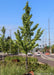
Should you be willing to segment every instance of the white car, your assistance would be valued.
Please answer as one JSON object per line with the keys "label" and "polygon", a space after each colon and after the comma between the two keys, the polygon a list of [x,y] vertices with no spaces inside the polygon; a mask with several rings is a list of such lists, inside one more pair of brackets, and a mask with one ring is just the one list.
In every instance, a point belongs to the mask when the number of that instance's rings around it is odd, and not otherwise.
{"label": "white car", "polygon": [[41,56],[41,55],[38,51],[37,56]]}
{"label": "white car", "polygon": [[30,56],[34,55],[31,53],[26,54],[29,56]]}

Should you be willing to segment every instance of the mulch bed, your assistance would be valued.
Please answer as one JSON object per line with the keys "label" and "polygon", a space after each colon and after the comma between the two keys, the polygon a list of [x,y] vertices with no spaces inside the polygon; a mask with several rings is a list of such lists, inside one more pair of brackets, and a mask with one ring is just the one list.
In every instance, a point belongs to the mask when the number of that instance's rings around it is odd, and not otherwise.
{"label": "mulch bed", "polygon": [[12,62],[20,62],[20,60],[18,59],[13,59]]}
{"label": "mulch bed", "polygon": [[35,72],[32,71],[28,72],[28,74],[23,74],[26,75],[34,75],[34,73]]}

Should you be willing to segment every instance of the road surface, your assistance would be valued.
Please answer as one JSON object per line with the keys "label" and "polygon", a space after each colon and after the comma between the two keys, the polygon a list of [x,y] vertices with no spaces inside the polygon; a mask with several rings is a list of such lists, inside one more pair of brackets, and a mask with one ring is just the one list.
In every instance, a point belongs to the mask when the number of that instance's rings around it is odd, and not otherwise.
{"label": "road surface", "polygon": [[37,57],[38,61],[42,63],[47,63],[49,65],[54,67],[54,61],[44,59],[40,57]]}

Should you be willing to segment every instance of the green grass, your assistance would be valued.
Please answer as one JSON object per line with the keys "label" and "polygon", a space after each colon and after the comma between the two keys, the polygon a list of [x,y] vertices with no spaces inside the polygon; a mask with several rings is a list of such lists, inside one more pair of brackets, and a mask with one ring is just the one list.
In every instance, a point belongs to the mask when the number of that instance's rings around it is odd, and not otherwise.
{"label": "green grass", "polygon": [[[14,63],[14,64],[10,62],[8,63],[4,66],[3,63],[0,67],[0,75],[22,75],[27,72],[26,71],[24,64],[23,66],[17,66],[17,63]],[[49,68],[45,70],[43,68],[41,69],[40,67],[34,71],[34,75],[50,75],[50,73],[54,74],[54,68]],[[31,67],[30,66],[30,68],[31,68]]]}
{"label": "green grass", "polygon": [[[7,57],[6,56],[5,61],[4,63],[0,62],[0,75],[24,75],[22,74],[26,73],[25,64],[25,57]],[[28,67],[28,71],[33,70],[34,71],[34,75],[50,75],[50,74],[54,75],[54,68],[49,66],[46,64],[40,64],[38,63],[36,58],[33,58],[29,57],[28,60],[29,60]],[[16,59],[14,58],[20,59],[20,62],[16,63],[11,61],[12,59]],[[23,60],[23,58],[24,58],[24,59]],[[10,60],[10,61],[9,62],[9,60]]]}
{"label": "green grass", "polygon": [[1,74],[0,75],[23,75],[26,71],[24,66],[20,67],[21,66],[16,66],[18,65],[14,63],[13,65],[13,63],[9,63],[5,65],[6,66],[2,65],[0,67],[0,72]]}

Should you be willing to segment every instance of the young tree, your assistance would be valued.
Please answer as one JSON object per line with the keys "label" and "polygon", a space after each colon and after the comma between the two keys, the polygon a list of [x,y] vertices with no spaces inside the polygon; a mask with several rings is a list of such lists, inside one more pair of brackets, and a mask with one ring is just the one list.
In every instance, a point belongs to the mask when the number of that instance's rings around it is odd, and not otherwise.
{"label": "young tree", "polygon": [[6,50],[5,49],[5,34],[6,30],[4,26],[3,26],[1,30],[2,31],[1,40],[2,51]]}
{"label": "young tree", "polygon": [[15,40],[11,40],[11,53],[13,54],[17,54],[18,52],[18,47]]}
{"label": "young tree", "polygon": [[5,37],[5,52],[10,53],[10,43],[11,37],[9,35],[6,39]]}
{"label": "young tree", "polygon": [[[28,61],[27,54],[29,50],[31,50],[37,46],[39,45],[35,42],[38,40],[39,40],[43,32],[43,29],[42,31],[40,27],[37,31],[38,32],[35,31],[38,27],[39,24],[36,24],[32,29],[31,27],[33,23],[33,21],[31,21],[32,15],[31,13],[30,15],[30,12],[31,8],[29,6],[27,1],[25,8],[24,6],[24,8],[25,12],[22,17],[23,26],[18,28],[21,29],[16,31],[18,32],[15,32],[15,34],[18,44],[19,49],[21,49],[25,51],[26,53],[26,68],[27,70],[27,65]],[[34,31],[36,32],[36,33],[35,37],[34,35]],[[34,36],[34,38],[32,37]]]}
{"label": "young tree", "polygon": [[1,30],[3,34],[3,40],[5,38],[5,34],[6,30],[4,26],[3,26]]}

